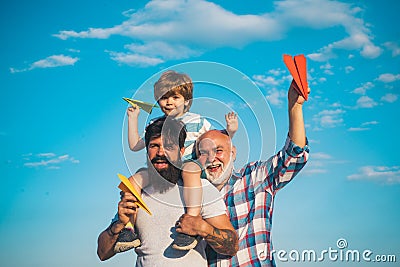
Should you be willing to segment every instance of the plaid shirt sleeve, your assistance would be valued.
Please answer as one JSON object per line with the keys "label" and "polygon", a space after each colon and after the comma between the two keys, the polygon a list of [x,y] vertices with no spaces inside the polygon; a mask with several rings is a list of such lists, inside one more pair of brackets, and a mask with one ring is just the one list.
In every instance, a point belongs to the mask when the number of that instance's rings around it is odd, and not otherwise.
{"label": "plaid shirt sleeve", "polygon": [[308,140],[306,140],[306,145],[302,148],[296,145],[288,136],[285,143],[284,147],[274,156],[264,163],[265,167],[260,169],[265,172],[265,179],[263,184],[265,188],[271,188],[274,192],[280,189],[292,180],[300,171],[305,165],[308,160],[309,147],[308,146]]}
{"label": "plaid shirt sleeve", "polygon": [[252,180],[251,183],[255,190],[261,187],[273,194],[291,181],[300,171],[305,165],[308,159],[309,148],[307,139],[306,144],[303,148],[297,146],[288,135],[284,147],[275,155],[270,158],[266,161],[259,161],[250,163],[243,168],[240,172],[242,177],[246,176]]}

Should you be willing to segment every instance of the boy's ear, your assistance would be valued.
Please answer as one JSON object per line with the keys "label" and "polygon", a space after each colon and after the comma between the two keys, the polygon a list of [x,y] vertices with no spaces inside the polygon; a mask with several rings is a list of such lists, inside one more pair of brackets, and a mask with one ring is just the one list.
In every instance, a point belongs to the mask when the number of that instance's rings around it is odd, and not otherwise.
{"label": "boy's ear", "polygon": [[184,102],[184,106],[187,107],[189,105],[190,101],[191,100],[185,100]]}

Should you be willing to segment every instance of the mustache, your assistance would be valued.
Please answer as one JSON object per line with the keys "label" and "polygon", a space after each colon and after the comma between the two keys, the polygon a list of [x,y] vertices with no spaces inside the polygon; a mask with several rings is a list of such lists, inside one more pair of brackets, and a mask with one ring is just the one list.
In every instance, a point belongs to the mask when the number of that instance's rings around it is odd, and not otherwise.
{"label": "mustache", "polygon": [[151,160],[151,164],[152,162],[153,164],[160,161],[162,162],[166,162],[166,163],[170,164],[169,160],[164,156],[156,156]]}

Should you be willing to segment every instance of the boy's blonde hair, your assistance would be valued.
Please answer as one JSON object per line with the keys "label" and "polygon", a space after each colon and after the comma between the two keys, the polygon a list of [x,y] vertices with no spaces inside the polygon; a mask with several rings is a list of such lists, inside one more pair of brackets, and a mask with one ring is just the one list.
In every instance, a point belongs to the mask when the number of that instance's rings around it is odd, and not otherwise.
{"label": "boy's blonde hair", "polygon": [[188,112],[192,104],[193,92],[193,84],[191,78],[187,75],[183,73],[179,73],[172,70],[164,72],[158,80],[154,85],[154,99],[158,102],[160,98],[164,96],[168,97],[175,94],[180,94],[184,97],[185,101],[189,101],[189,104],[184,107],[184,112]]}

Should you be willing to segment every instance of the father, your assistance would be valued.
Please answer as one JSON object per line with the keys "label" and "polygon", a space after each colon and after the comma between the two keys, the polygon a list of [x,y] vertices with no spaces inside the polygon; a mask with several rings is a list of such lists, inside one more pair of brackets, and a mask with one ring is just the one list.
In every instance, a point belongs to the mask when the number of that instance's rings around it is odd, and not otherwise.
{"label": "father", "polygon": [[[289,125],[289,132],[284,146],[278,153],[267,160],[248,163],[238,172],[234,172],[233,165],[236,155],[236,148],[231,144],[231,140],[225,131],[212,130],[205,133],[197,139],[197,148],[198,158],[204,168],[208,180],[216,186],[222,193],[227,207],[231,222],[239,237],[239,249],[236,255],[232,257],[218,254],[211,250],[207,250],[209,266],[275,266],[272,252],[271,233],[274,198],[277,191],[290,182],[293,178],[306,164],[308,157],[308,147],[305,132],[302,108],[305,99],[296,92],[293,81],[288,91]],[[176,230],[179,232],[195,234],[198,229],[204,228],[207,223],[198,216],[196,217],[185,214],[180,219],[180,227]]]}
{"label": "father", "polygon": [[137,257],[136,266],[207,266],[205,249],[207,244],[220,254],[229,255],[235,255],[238,246],[237,235],[226,214],[226,208],[222,199],[218,198],[219,192],[206,179],[202,179],[203,187],[209,185],[203,192],[203,203],[201,215],[205,223],[204,228],[198,229],[197,234],[204,238],[195,248],[189,251],[174,250],[171,246],[175,233],[175,225],[178,218],[184,213],[182,191],[182,183],[180,179],[181,156],[183,155],[186,132],[184,125],[180,122],[164,118],[160,118],[146,128],[145,141],[148,157],[147,162],[149,174],[150,184],[142,193],[142,197],[152,212],[152,217],[138,207],[136,203],[137,199],[131,194],[121,192],[121,200],[118,205],[118,213],[112,221],[111,225],[101,233],[98,239],[98,255],[101,260],[106,260],[115,255],[113,248],[119,235],[131,216],[136,216],[135,228],[138,233],[142,245],[136,248]]}

